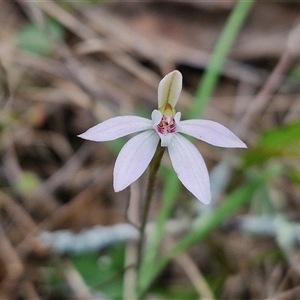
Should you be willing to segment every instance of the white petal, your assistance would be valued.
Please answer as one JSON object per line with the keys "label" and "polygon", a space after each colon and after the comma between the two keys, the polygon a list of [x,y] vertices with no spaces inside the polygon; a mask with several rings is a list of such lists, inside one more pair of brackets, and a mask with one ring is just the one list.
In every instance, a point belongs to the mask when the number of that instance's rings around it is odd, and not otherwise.
{"label": "white petal", "polygon": [[161,121],[162,117],[162,113],[158,110],[154,109],[151,115],[151,116],[153,127],[157,126]]}
{"label": "white petal", "polygon": [[224,126],[214,121],[206,120],[200,119],[202,120],[187,120],[179,122],[179,132],[184,133],[196,138],[204,141],[212,145],[221,147],[232,148],[247,148],[246,144],[242,141],[230,130]]}
{"label": "white petal", "polygon": [[117,192],[123,190],[136,180],[143,174],[150,162],[153,157],[157,147],[159,139],[159,137],[154,130],[148,130],[144,132],[137,135],[131,139],[124,145],[119,154],[116,161],[114,169],[114,190]]}
{"label": "white petal", "polygon": [[110,141],[122,137],[126,135],[144,130],[151,129],[152,127],[152,121],[148,119],[142,117],[136,116],[118,116],[109,119],[101,123],[94,126],[78,136],[79,137],[88,140],[100,142],[103,141]]}
{"label": "white petal", "polygon": [[199,200],[205,204],[209,204],[211,200],[210,186],[209,179],[209,175],[204,161],[201,155],[197,149],[193,144],[180,134],[176,134],[173,138],[168,148],[169,155],[173,166],[176,172],[179,179],[186,188]]}
{"label": "white petal", "polygon": [[181,116],[181,112],[177,112],[174,117],[175,123],[178,124],[180,123]]}
{"label": "white petal", "polygon": [[159,108],[163,106],[167,103],[171,104],[174,108],[175,107],[178,101],[182,88],[182,75],[179,71],[175,70],[165,76],[160,82],[158,88],[158,108]]}

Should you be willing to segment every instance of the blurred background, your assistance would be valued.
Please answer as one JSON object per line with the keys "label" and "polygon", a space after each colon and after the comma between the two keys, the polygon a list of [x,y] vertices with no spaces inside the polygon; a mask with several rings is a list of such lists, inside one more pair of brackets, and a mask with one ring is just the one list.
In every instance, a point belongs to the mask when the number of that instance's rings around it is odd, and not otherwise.
{"label": "blurred background", "polygon": [[[157,106],[157,86],[163,76],[176,68],[183,73],[184,89],[177,107],[186,119],[208,88],[204,80],[212,57],[227,21],[236,5],[236,1],[118,1],[0,1],[0,299],[124,299],[126,276],[125,268],[130,250],[126,244],[136,239],[136,228],[128,220],[127,210],[130,197],[134,196],[139,204],[145,190],[147,173],[131,189],[116,194],[112,188],[112,171],[117,154],[127,138],[107,143],[85,142],[76,136],[103,120],[118,115],[138,115],[148,117]],[[250,10],[217,77],[217,83],[202,112],[193,116],[214,120],[230,128],[249,146],[247,150],[224,150],[196,141],[211,174],[212,204],[208,207],[198,202],[184,188],[179,188],[161,252],[200,226],[207,215],[217,222],[181,255],[172,259],[147,292],[147,299],[300,299],[300,263],[299,256],[300,230],[300,74],[300,5],[298,1],[276,1],[256,1]],[[161,209],[170,161],[165,154],[152,203],[149,221],[153,221]],[[218,213],[223,203],[235,203],[235,210],[228,206]]]}

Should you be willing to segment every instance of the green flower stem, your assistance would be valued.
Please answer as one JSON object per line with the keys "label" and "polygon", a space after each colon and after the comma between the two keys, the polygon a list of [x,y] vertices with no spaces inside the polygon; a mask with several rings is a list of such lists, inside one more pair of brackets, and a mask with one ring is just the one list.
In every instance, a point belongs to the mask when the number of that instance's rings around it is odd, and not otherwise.
{"label": "green flower stem", "polygon": [[142,259],[142,251],[145,233],[145,229],[147,222],[153,191],[154,186],[157,173],[158,170],[160,165],[163,154],[165,150],[165,147],[161,147],[160,144],[159,144],[152,160],[149,167],[149,175],[146,193],[144,206],[141,221],[140,233],[140,237],[138,245],[138,270],[139,270]]}
{"label": "green flower stem", "polygon": [[[162,206],[159,212],[155,225],[154,231],[146,251],[145,256],[141,264],[141,274],[150,273],[155,270],[153,263],[157,258],[157,254],[159,250],[165,231],[164,232],[165,225],[173,209],[175,203],[177,199],[176,195],[177,196],[180,191],[181,186],[177,183],[178,179],[175,173],[171,173],[170,177],[166,184],[162,198],[163,198]],[[163,170],[170,175],[169,170]],[[141,280],[142,275],[139,279]]]}

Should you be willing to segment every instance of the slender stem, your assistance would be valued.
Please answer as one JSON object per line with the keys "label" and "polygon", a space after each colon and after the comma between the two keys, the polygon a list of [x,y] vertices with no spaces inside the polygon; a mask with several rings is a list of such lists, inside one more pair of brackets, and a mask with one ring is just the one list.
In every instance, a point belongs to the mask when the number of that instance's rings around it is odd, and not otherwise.
{"label": "slender stem", "polygon": [[151,235],[151,239],[147,244],[147,248],[145,252],[145,255],[142,261],[140,268],[140,272],[141,276],[138,277],[140,281],[142,276],[143,278],[143,274],[147,273],[151,273],[155,269],[153,263],[157,257],[165,231],[165,226],[177,199],[176,195],[178,195],[180,191],[181,186],[177,184],[178,179],[175,173],[169,172],[171,180],[167,180],[163,193],[162,198],[163,199],[161,208],[159,209],[159,213],[156,220],[154,231]]}
{"label": "slender stem", "polygon": [[138,271],[139,269],[142,258],[142,250],[144,239],[145,233],[145,229],[147,222],[150,206],[155,180],[161,161],[163,154],[165,150],[165,147],[161,147],[160,144],[159,144],[152,160],[149,167],[149,175],[146,193],[144,206],[141,221],[140,233],[140,237],[138,247]]}

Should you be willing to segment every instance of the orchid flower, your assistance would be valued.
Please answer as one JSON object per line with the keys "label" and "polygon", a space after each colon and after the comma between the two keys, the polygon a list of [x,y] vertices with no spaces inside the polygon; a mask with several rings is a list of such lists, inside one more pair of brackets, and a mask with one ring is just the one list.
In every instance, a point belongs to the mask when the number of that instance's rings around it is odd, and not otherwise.
{"label": "orchid flower", "polygon": [[113,173],[113,186],[116,193],[123,190],[135,181],[142,175],[153,158],[159,142],[162,147],[167,147],[168,151],[173,167],[176,172],[179,179],[182,183],[194,196],[205,204],[209,203],[211,199],[209,177],[208,172],[203,157],[194,145],[186,138],[181,134],[186,134],[215,146],[230,148],[248,148],[232,131],[217,122],[201,119],[196,119],[181,121],[181,113],[175,111],[175,107],[178,101],[182,87],[182,76],[180,72],[175,70],[164,77],[160,82],[158,88],[158,109],[152,110],[151,119],[135,116],[119,116],[111,118],[89,129],[78,136],[84,139],[98,142],[109,141],[137,132],[142,132],[129,140],[122,148],[116,160]]}

